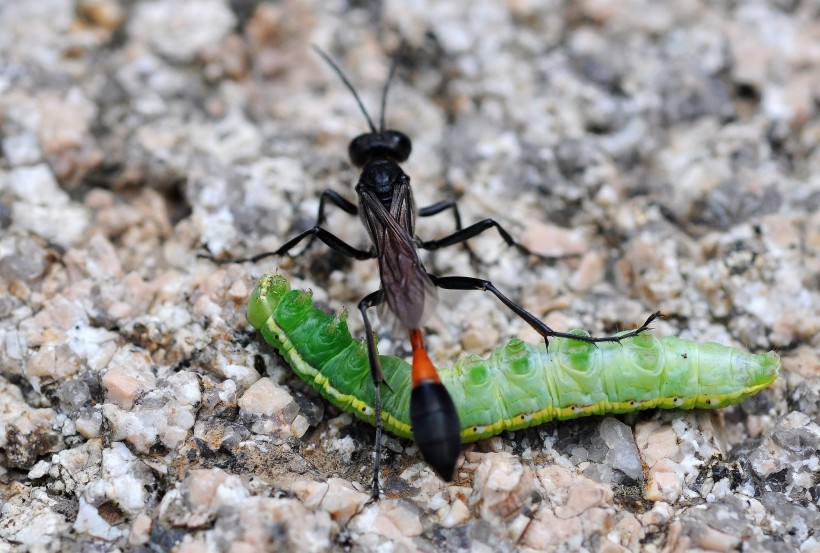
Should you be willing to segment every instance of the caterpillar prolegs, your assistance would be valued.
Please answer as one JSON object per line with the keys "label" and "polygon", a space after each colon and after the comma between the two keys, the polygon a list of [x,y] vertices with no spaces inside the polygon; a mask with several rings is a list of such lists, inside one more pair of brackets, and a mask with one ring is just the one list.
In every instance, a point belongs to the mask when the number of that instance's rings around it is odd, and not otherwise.
{"label": "caterpillar prolegs", "polygon": [[[701,344],[672,336],[658,338],[647,332],[617,343],[592,343],[556,337],[547,345],[526,343],[514,337],[484,359],[471,353],[448,368],[439,368],[439,376],[456,404],[461,427],[461,443],[469,443],[510,430],[518,430],[552,420],[656,408],[669,409],[719,408],[735,404],[769,386],[777,377],[781,363],[776,352],[756,354],[714,343]],[[248,318],[270,344],[278,350],[295,372],[331,403],[367,422],[374,424],[374,395],[365,342],[351,338],[344,313],[333,317],[313,306],[311,292],[290,289],[287,279],[280,274],[263,276],[248,302]],[[380,357],[386,385],[382,390],[382,418],[385,429],[400,437],[413,438],[409,415],[411,366],[401,358],[384,355]],[[587,334],[582,329],[572,333]]]}

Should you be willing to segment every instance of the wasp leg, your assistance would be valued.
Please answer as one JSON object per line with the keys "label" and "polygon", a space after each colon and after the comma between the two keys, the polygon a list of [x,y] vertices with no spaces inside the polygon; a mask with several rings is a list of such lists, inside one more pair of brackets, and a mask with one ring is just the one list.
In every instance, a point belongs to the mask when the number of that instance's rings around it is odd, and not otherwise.
{"label": "wasp leg", "polygon": [[[419,209],[418,214],[421,217],[429,217],[440,213],[451,208],[455,224],[456,232],[463,230],[462,222],[459,210],[455,199],[447,199]],[[469,243],[463,242],[463,245],[469,256],[471,263],[474,268],[480,266],[481,260],[479,256],[475,254],[474,250],[470,247]]]}
{"label": "wasp leg", "polygon": [[358,207],[352,202],[351,202],[333,190],[331,189],[326,189],[321,193],[316,226],[321,226],[325,219],[324,210],[325,202],[329,201],[334,205],[351,215],[358,215]]}
{"label": "wasp leg", "polygon": [[[345,212],[354,216],[358,215],[358,209],[357,205],[351,202],[333,190],[327,189],[322,192],[320,198],[319,205],[315,227],[321,227],[326,219],[325,208],[328,201]],[[315,241],[316,237],[312,236],[309,240],[303,250],[297,255],[301,255],[309,251]]]}
{"label": "wasp leg", "polygon": [[418,213],[420,217],[429,217],[442,212],[447,209],[452,209],[454,219],[455,220],[456,230],[459,231],[463,229],[460,214],[455,200],[451,199],[447,199],[419,209]]}
{"label": "wasp leg", "polygon": [[437,287],[454,290],[475,290],[491,292],[505,305],[520,317],[548,342],[550,337],[566,338],[588,342],[616,342],[636,336],[649,329],[649,325],[656,319],[662,317],[661,312],[656,312],[649,316],[642,326],[637,329],[617,335],[598,337],[578,335],[556,331],[550,328],[535,316],[500,292],[490,281],[476,278],[459,276],[440,277],[430,274],[430,278]]}
{"label": "wasp leg", "polygon": [[269,252],[264,252],[253,256],[244,258],[235,258],[217,259],[210,255],[200,254],[196,257],[207,259],[218,264],[255,262],[267,257],[285,255],[294,247],[304,239],[310,237],[318,238],[320,240],[333,250],[358,260],[363,260],[375,258],[376,256],[375,252],[371,250],[363,250],[351,246],[333,234],[319,226],[315,226],[312,228],[303,232],[291,239],[275,251]]}
{"label": "wasp leg", "polygon": [[364,322],[369,364],[371,375],[374,385],[374,410],[376,433],[374,450],[375,456],[371,496],[371,501],[378,501],[380,494],[379,478],[381,461],[381,445],[382,429],[381,406],[381,392],[380,388],[383,380],[383,375],[372,327],[367,314],[367,310],[382,303],[383,299],[383,292],[379,290],[368,295],[359,302],[358,307]]}
{"label": "wasp leg", "polygon": [[522,244],[518,243],[496,220],[487,218],[468,227],[457,231],[450,235],[440,239],[426,241],[422,241],[419,246],[423,249],[434,250],[450,246],[470,239],[492,228],[496,228],[500,235],[507,245],[515,248],[523,254],[533,256],[543,261],[553,262],[557,260],[562,259],[578,257],[578,254],[572,254],[557,256],[552,256],[544,255],[534,252]]}

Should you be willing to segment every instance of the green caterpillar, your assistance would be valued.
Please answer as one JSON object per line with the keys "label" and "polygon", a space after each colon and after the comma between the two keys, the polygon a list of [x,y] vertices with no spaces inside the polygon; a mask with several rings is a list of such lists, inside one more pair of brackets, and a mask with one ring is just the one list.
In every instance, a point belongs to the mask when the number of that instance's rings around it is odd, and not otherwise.
{"label": "green caterpillar", "polygon": [[[701,344],[671,336],[659,339],[646,332],[618,343],[592,343],[553,337],[548,346],[528,344],[515,337],[484,359],[471,353],[450,368],[439,368],[440,378],[456,404],[461,426],[461,442],[466,444],[510,430],[535,426],[551,420],[658,408],[669,409],[718,408],[735,404],[769,386],[777,377],[781,363],[776,353],[754,354],[715,343]],[[334,405],[374,425],[374,390],[364,341],[351,338],[346,321],[346,313],[333,317],[312,306],[312,293],[291,289],[284,275],[263,276],[248,303],[248,319],[281,354],[296,373]],[[382,392],[382,418],[385,429],[398,436],[413,439],[409,414],[411,366],[396,356],[380,356],[385,382]]]}

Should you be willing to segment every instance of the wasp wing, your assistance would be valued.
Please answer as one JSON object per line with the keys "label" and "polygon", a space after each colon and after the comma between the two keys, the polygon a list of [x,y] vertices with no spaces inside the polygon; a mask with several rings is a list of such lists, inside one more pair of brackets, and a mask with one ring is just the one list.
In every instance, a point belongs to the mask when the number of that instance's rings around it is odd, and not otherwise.
{"label": "wasp wing", "polygon": [[402,183],[395,186],[389,211],[372,191],[361,190],[360,197],[362,219],[374,243],[379,264],[382,287],[385,301],[379,309],[380,319],[397,321],[400,325],[393,325],[393,330],[418,328],[434,310],[437,299],[436,289],[419,259],[414,234],[414,208],[409,183]]}

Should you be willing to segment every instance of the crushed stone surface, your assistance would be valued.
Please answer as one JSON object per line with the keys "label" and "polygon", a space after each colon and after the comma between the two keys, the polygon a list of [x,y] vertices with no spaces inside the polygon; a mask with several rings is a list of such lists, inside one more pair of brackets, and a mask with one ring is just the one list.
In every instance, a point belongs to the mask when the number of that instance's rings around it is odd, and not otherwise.
{"label": "crushed stone surface", "polygon": [[[0,405],[0,552],[520,551],[645,552],[723,551],[820,552],[820,46],[817,2],[766,1],[729,3],[524,0],[466,3],[173,0],[8,1],[0,10]],[[555,329],[585,328],[597,336],[636,326],[657,309],[668,315],[653,332],[781,354],[784,370],[774,385],[740,405],[717,412],[643,412],[546,424],[466,446],[453,483],[444,483],[426,466],[412,442],[385,435],[382,464],[383,500],[369,503],[373,429],[323,402],[258,336],[246,319],[245,306],[258,277],[278,269],[328,311],[349,310],[352,334],[364,335],[356,303],[380,285],[376,263],[349,260],[318,243],[291,256],[222,266],[196,256],[243,257],[274,249],[315,223],[321,192],[329,187],[353,202],[358,175],[347,159],[347,143],[368,128],[350,93],[313,50],[315,43],[344,68],[375,120],[392,53],[403,47],[387,104],[386,123],[411,137],[414,151],[405,164],[418,206],[456,198],[464,225],[492,217],[526,247],[559,260],[545,262],[507,247],[494,229],[469,241],[479,263],[461,246],[422,254],[431,273],[484,277]],[[512,335],[536,342],[533,330],[485,293],[440,291],[437,313],[426,326],[426,343],[435,362],[448,365],[466,352],[486,354]],[[370,247],[360,221],[327,204],[325,227],[357,248]],[[417,221],[417,234],[427,241],[456,229],[451,211]],[[380,350],[406,357],[406,339],[377,321]]]}

